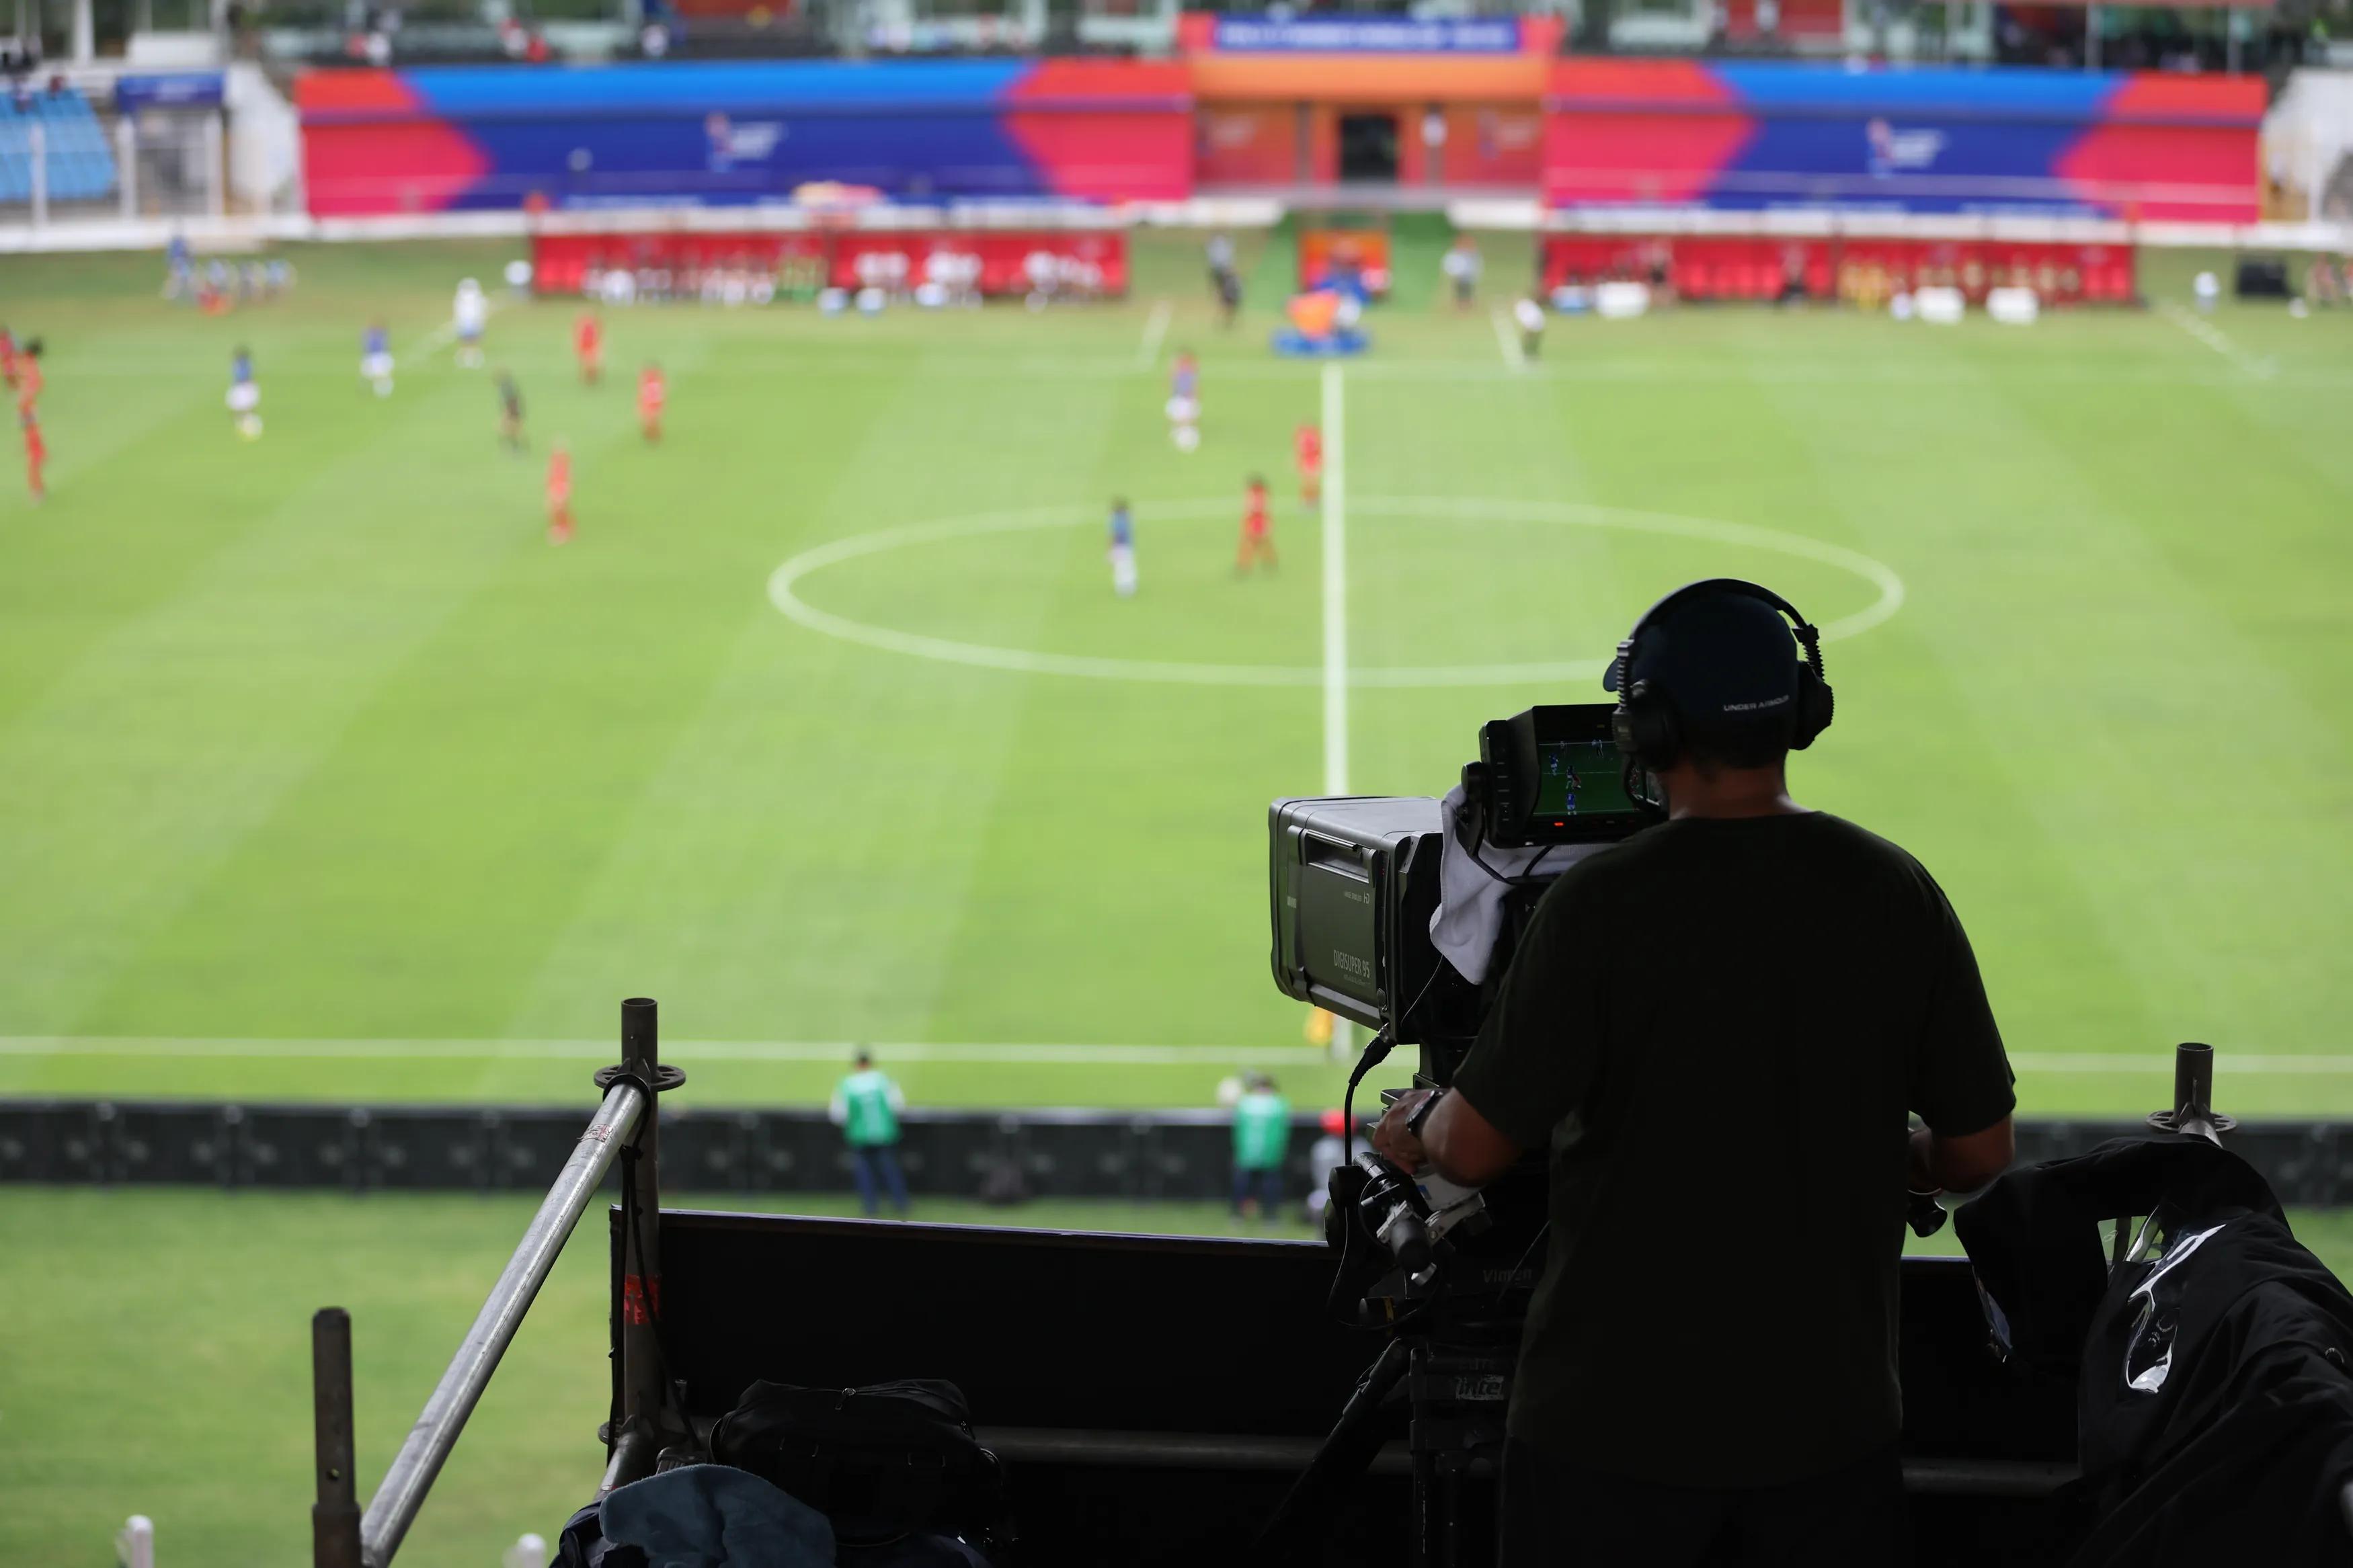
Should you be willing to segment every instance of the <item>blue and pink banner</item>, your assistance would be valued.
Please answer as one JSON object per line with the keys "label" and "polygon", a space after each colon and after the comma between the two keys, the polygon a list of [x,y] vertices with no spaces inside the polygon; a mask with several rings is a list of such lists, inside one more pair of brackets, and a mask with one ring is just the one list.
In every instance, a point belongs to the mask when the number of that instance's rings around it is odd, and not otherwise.
{"label": "blue and pink banner", "polygon": [[1122,61],[989,59],[862,64],[826,61],[690,62],[573,68],[476,67],[313,71],[297,81],[311,210],[325,216],[495,208],[747,205],[787,199],[797,186],[820,180],[871,187],[898,201],[1022,198],[1178,199],[1190,194],[1192,133],[1190,85],[1183,65]]}
{"label": "blue and pink banner", "polygon": [[1641,204],[1731,209],[1793,208],[1920,213],[2029,214],[2240,222],[2258,216],[2257,140],[2266,100],[2261,78],[2002,69],[1852,70],[1803,65],[1566,59],[1555,62],[1547,91],[1545,198],[1555,206]]}

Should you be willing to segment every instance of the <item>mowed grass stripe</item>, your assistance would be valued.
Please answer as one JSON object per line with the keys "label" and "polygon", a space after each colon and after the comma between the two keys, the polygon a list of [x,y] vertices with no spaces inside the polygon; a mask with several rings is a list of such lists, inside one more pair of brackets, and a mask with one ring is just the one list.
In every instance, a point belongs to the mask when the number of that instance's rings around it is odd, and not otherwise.
{"label": "mowed grass stripe", "polygon": [[[1624,632],[1609,623],[1649,583],[1628,580],[1620,565],[1624,536],[1601,529],[1522,525],[1465,527],[1409,518],[1367,517],[1361,511],[1352,521],[1358,658],[1366,666],[1526,661],[1591,657]],[[1351,371],[1353,479],[1358,497],[1455,491],[1469,498],[1577,503],[1608,500],[1594,489],[1588,446],[1592,431],[1568,411],[1579,395],[1565,384],[1525,379],[1447,385],[1437,396],[1411,383],[1360,377]],[[1535,702],[1599,700],[1600,695],[1527,685],[1424,692],[1366,687],[1357,693],[1357,787],[1369,793],[1442,794],[1474,751],[1477,723]],[[1533,580],[1544,583],[1542,614],[1525,614]],[[1481,322],[1456,319],[1451,324],[1468,338]]]}
{"label": "mowed grass stripe", "polygon": [[[799,547],[867,527],[1052,498],[1067,476],[1041,472],[1028,456],[1049,444],[1083,465],[1109,405],[1083,384],[1013,382],[986,400],[913,370],[881,400],[848,400],[854,416],[819,419],[807,438],[829,443],[833,457],[811,476],[773,460],[744,482],[769,500],[764,516],[744,525],[765,554],[742,584],[746,610],[707,693],[629,814],[612,822],[613,850],[505,1025],[511,1032],[579,1034],[606,1025],[613,985],[681,999],[686,1018],[760,1019],[797,1034],[923,1034],[947,941],[967,897],[970,858],[1008,773],[1024,685],[988,671],[942,668],[824,638],[776,616],[760,591],[767,568]],[[965,582],[926,573],[921,553],[905,558],[902,614],[921,626],[934,597],[952,604],[969,590]],[[997,580],[990,588],[1007,616],[1031,618],[1051,583]],[[932,436],[967,444],[968,461],[910,461],[909,441]]]}
{"label": "mowed grass stripe", "polygon": [[[661,504],[670,476],[702,460],[691,433],[674,448],[647,448],[637,435],[632,378],[617,366],[596,389],[550,376],[524,388],[529,450],[510,455],[494,437],[492,387],[480,373],[465,375],[470,417],[437,435],[435,459],[470,487],[468,525],[509,544],[495,571],[387,671],[301,781],[121,974],[91,1026],[123,1033],[185,1026],[192,1015],[222,1030],[242,1019],[368,1016],[374,1030],[426,1033],[499,1031],[521,984],[562,931],[610,839],[611,815],[625,809],[709,679],[712,619],[693,613],[743,563],[697,572],[713,531],[682,523]],[[542,481],[550,447],[568,437],[581,535],[562,548],[545,543]],[[398,492],[365,502],[351,525],[375,531],[403,527]],[[688,340],[674,361],[687,398],[702,340]],[[305,963],[277,962],[284,933],[301,932]],[[493,832],[462,831],[471,823],[501,823]]]}
{"label": "mowed grass stripe", "polygon": [[[1939,460],[1939,486],[1891,485],[1872,460],[1885,449],[1848,408],[1811,410],[1805,430],[1818,454],[1858,475],[1847,510],[1889,553],[1909,534],[1944,555],[1943,593],[1927,593],[1912,608],[2010,773],[2018,799],[2040,820],[2139,994],[2138,1019],[2119,1009],[2115,1023],[2128,1029],[2202,1031],[2263,1049],[2317,1039],[2337,999],[2315,925],[2341,924],[2344,904],[2309,898],[2309,875],[2341,887],[2347,829],[2315,808],[2343,772],[2342,744],[2268,669],[2264,658],[2151,542],[2151,530],[2198,526],[2231,500],[2227,473],[2184,491],[2169,517],[2128,514],[2081,465],[2076,454],[2101,437],[2105,410],[2080,416],[2021,407],[2003,376],[1957,365],[1953,400],[1921,414],[1951,452],[1986,460]],[[2251,952],[2286,948],[2313,957],[2306,983],[2285,995],[2243,966]],[[2273,735],[2260,802],[2245,794],[2237,736]],[[2248,521],[2250,548],[2268,549],[2263,521]]]}
{"label": "mowed grass stripe", "polygon": [[[0,884],[19,891],[0,912],[0,1017],[61,1029],[85,1026],[118,973],[321,759],[383,679],[493,574],[516,539],[484,527],[466,487],[417,458],[460,403],[460,387],[427,388],[384,426],[353,418],[342,432],[340,459],[316,464],[176,593],[99,639],[0,735],[0,820],[41,826],[0,836]],[[269,462],[266,445],[239,455]]]}
{"label": "mowed grass stripe", "polygon": [[[1011,754],[1033,762],[970,827],[976,851],[969,898],[948,941],[929,1035],[955,1038],[1125,1038],[1214,1045],[1240,1038],[1295,1048],[1303,1014],[1268,982],[1262,895],[1239,906],[1232,890],[1262,885],[1266,802],[1321,787],[1323,729],[1319,689],[1151,689],[1120,682],[997,676],[1021,689]],[[1134,501],[1140,590],[1130,601],[1113,595],[1102,523],[1004,541],[1001,548],[1051,582],[1027,633],[1039,646],[1216,660],[1259,657],[1313,668],[1320,658],[1321,541],[1292,479],[1291,433],[1319,416],[1317,381],[1236,381],[1225,373],[1261,350],[1212,339],[1194,345],[1203,357],[1201,447],[1189,455],[1173,447],[1163,411],[1165,376],[1139,377],[1123,388],[1096,447],[1069,475],[1078,499],[1105,508],[1115,494]],[[1246,479],[1267,479],[1279,567],[1238,580],[1232,573]],[[1155,497],[1229,497],[1229,513],[1195,523],[1157,521]]]}
{"label": "mowed grass stripe", "polygon": [[[1867,637],[1827,649],[1831,681],[1842,694],[1835,731],[1791,764],[1800,799],[1848,816],[1905,845],[1936,875],[1962,917],[2011,1047],[2030,1053],[2061,1041],[2096,1048],[2147,1048],[2159,1022],[2142,1015],[2139,990],[2081,888],[2064,842],[2034,814],[1998,717],[1968,700],[1974,661],[1949,661],[1931,625],[1912,616],[1916,600],[1976,605],[1990,628],[2002,587],[1955,574],[1996,503],[1967,490],[1954,497],[1922,483],[1921,429],[1936,430],[1940,444],[1975,440],[1986,389],[1955,362],[1967,352],[1954,337],[1891,337],[1887,347],[1937,369],[1936,385],[1915,398],[1859,402],[1756,376],[1741,384],[1743,406],[1720,424],[1741,434],[1720,479],[1792,510],[1811,531],[1868,549],[1906,574],[1907,612]],[[2020,1089],[2029,1110],[2048,1107],[2049,1080],[2030,1075]],[[1770,340],[1752,340],[1759,371],[1771,364]],[[1823,423],[1836,423],[1839,439],[1824,439]]]}
{"label": "mowed grass stripe", "polygon": [[[112,293],[66,279],[33,308],[125,405],[176,404],[121,461],[73,479],[72,505],[109,496],[104,528],[0,527],[0,578],[62,608],[0,629],[0,691],[38,701],[132,621],[188,593],[293,500],[394,541],[353,573],[356,636],[381,585],[473,549],[433,508],[448,496],[526,541],[343,707],[312,763],[218,878],[166,856],[153,891],[172,910],[92,1005],[0,1021],[9,1032],[604,1037],[617,995],[649,989],[696,1037],[1250,1042],[1295,1048],[1299,1015],[1265,981],[1264,799],[1316,785],[1315,728],[1282,693],[1181,693],[956,669],[836,645],[776,616],[759,592],[777,560],[823,539],[991,507],[1139,502],[1145,595],[1114,605],[1092,526],[871,557],[813,581],[838,612],[944,636],[1131,657],[1229,658],[1314,637],[1312,528],[1279,517],[1285,570],[1270,583],[1232,584],[1223,525],[1157,526],[1154,500],[1234,494],[1251,468],[1293,496],[1289,440],[1317,373],[1265,355],[1266,310],[1218,331],[1190,240],[1138,241],[1139,301],[1065,310],[895,311],[878,322],[682,306],[607,313],[624,449],[628,374],[649,351],[673,362],[677,487],[646,491],[596,452],[582,458],[583,549],[554,558],[539,544],[538,466],[491,459],[490,389],[477,377],[410,448],[419,472],[301,490],[351,454],[345,416],[398,425],[454,371],[410,362],[390,406],[364,397],[353,371],[359,324],[383,310],[401,342],[442,317],[459,271],[495,278],[495,257],[458,247],[319,253],[292,299],[214,322],[152,302],[152,259]],[[2014,1046],[2038,1058],[2162,1047],[2186,1034],[2289,1057],[2330,1049],[2337,982],[2310,965],[2343,939],[2346,911],[2290,874],[2343,770],[2332,752],[2273,753],[2218,850],[2182,838],[2226,764],[2176,766],[2168,744],[2214,729],[2212,679],[2172,689],[2204,633],[2193,616],[2174,648],[2134,614],[2116,659],[2092,639],[2042,658],[2053,614],[2086,614],[2073,582],[2154,571],[2164,593],[2202,596],[2232,669],[2327,721],[2345,648],[2327,613],[2344,458],[2317,438],[2341,323],[2225,309],[2224,330],[2283,370],[2261,388],[2162,321],[2127,312],[2054,314],[2035,330],[1910,328],[1853,313],[1684,310],[1631,323],[1558,322],[1538,372],[1509,377],[1483,313],[1394,308],[1376,313],[1377,353],[1348,371],[1357,493],[1571,500],[1758,523],[1860,548],[1904,574],[1914,602],[1896,620],[1831,649],[1846,711],[1799,772],[1800,793],[1915,847],[1969,920]],[[1490,662],[1516,649],[1605,651],[1659,589],[1725,569],[1761,577],[1828,618],[1862,585],[1799,559],[1615,531],[1356,516],[1350,581],[1356,661]],[[213,778],[220,764],[180,737],[234,732],[269,744],[321,705],[279,712],[284,648],[243,628],[154,684],[187,712],[152,728],[118,708],[121,746],[90,743],[0,820],[0,855],[37,860],[43,837],[103,837],[121,825],[99,804]],[[1416,794],[1452,781],[1483,717],[1594,689],[1359,693],[1351,784]],[[567,416],[571,302],[502,310],[490,349],[521,374],[542,441]],[[1133,368],[1152,298],[1175,300],[1166,346],[1202,350],[1209,405],[1201,454],[1176,455],[1158,415],[1165,373]],[[218,401],[229,339],[253,338],[271,430],[258,449],[228,441]],[[0,978],[72,972],[76,926],[24,914]],[[2158,869],[2095,901],[2109,862],[2177,846],[2200,868],[2168,910]],[[447,1061],[381,1068],[389,1086],[468,1095],[527,1083]],[[2099,1080],[2042,1065],[2023,1086],[2030,1108],[2101,1103]],[[1180,1067],[1107,1068],[1121,1093],[1197,1097]],[[965,1065],[975,1094],[1066,1093],[1010,1068]],[[2235,412],[2201,483],[2199,397]],[[103,1088],[192,1084],[192,1077],[122,1058]],[[129,887],[138,846],[67,852]],[[727,1088],[752,1099],[806,1088],[744,1064]],[[92,434],[58,387],[53,447]],[[2353,1103],[2343,1081],[2317,1076],[2307,1110]],[[569,1100],[577,1063],[527,1080]],[[8,1058],[0,1082],[68,1069]],[[113,582],[98,540],[134,559]]]}
{"label": "mowed grass stripe", "polygon": [[[2012,418],[1998,437],[2011,447],[2045,452],[2064,478],[2050,486],[2062,515],[2098,523],[2073,539],[2085,583],[2073,616],[2054,616],[2056,665],[2101,723],[2091,754],[2108,774],[2069,781],[2079,830],[2101,822],[2106,856],[2085,872],[2105,895],[2112,920],[2128,930],[2159,1015],[2193,1032],[2262,1049],[2325,1037],[2341,1020],[2346,984],[2327,940],[2314,940],[2353,910],[2342,891],[2353,878],[2353,817],[2348,817],[2347,699],[2329,692],[2326,711],[2276,666],[2266,640],[2234,617],[2226,589],[2168,546],[2235,516],[2241,542],[2291,576],[2308,570],[2344,581],[2353,545],[2316,552],[2282,535],[2282,512],[2248,505],[2235,461],[2177,467],[2165,510],[2113,485],[2101,447],[2117,426],[2112,409],[2096,404],[2081,412],[2075,430],[2015,384],[2001,406]],[[2237,393],[2215,387],[2173,403],[2136,434],[2153,447],[2193,446],[2198,426],[2226,419]],[[2191,853],[2150,852],[2168,841],[2196,844]],[[2119,822],[2135,830],[2129,844],[2113,835]],[[2261,463],[2263,443],[2254,443],[2244,458]]]}

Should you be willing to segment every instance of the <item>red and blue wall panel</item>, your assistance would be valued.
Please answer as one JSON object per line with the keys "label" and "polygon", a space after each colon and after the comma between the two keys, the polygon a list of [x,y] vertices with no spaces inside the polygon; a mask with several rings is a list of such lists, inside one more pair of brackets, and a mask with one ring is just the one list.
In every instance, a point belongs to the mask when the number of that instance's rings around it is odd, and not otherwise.
{"label": "red and blue wall panel", "polygon": [[1567,59],[1555,62],[1547,91],[1544,197],[1554,206],[1654,203],[1724,209],[1821,208],[1929,213],[2010,213],[2241,222],[2258,216],[2258,137],[2266,100],[2260,78],[2000,69],[1853,70],[1797,64]]}
{"label": "red and blue wall panel", "polygon": [[869,185],[904,201],[987,198],[1180,199],[1191,194],[1192,97],[1183,64],[1083,60],[942,60],[899,62],[689,62],[572,68],[467,67],[309,72],[297,82],[311,210],[323,216],[513,207],[534,202],[560,208],[680,204],[725,205],[779,200],[815,180]]}

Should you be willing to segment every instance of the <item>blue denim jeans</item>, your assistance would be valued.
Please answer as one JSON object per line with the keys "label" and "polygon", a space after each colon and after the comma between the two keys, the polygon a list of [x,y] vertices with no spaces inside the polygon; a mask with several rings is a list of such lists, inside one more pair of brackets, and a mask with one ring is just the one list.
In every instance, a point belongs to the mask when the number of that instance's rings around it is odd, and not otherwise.
{"label": "blue denim jeans", "polygon": [[1271,1218],[1277,1215],[1282,1202],[1282,1171],[1280,1165],[1254,1169],[1237,1166],[1234,1173],[1232,1197],[1233,1213],[1241,1214],[1245,1200],[1255,1192],[1260,1198],[1262,1218]]}
{"label": "blue denim jeans", "polygon": [[856,1184],[864,1212],[871,1217],[878,1213],[881,1194],[886,1189],[893,1207],[902,1216],[909,1209],[909,1199],[903,1175],[892,1145],[884,1144],[851,1146]]}

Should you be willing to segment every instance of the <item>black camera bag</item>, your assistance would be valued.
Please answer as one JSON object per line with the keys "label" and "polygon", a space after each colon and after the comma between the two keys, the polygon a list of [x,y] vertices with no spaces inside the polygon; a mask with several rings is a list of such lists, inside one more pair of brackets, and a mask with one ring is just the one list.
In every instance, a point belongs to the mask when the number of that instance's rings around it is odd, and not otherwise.
{"label": "black camera bag", "polygon": [[1001,1469],[997,1457],[976,1442],[962,1390],[945,1381],[912,1378],[847,1389],[823,1389],[765,1382],[753,1384],[712,1433],[712,1458],[759,1476],[828,1516],[845,1542],[885,1540],[913,1533],[960,1534],[978,1542],[996,1536],[1005,1510]]}

